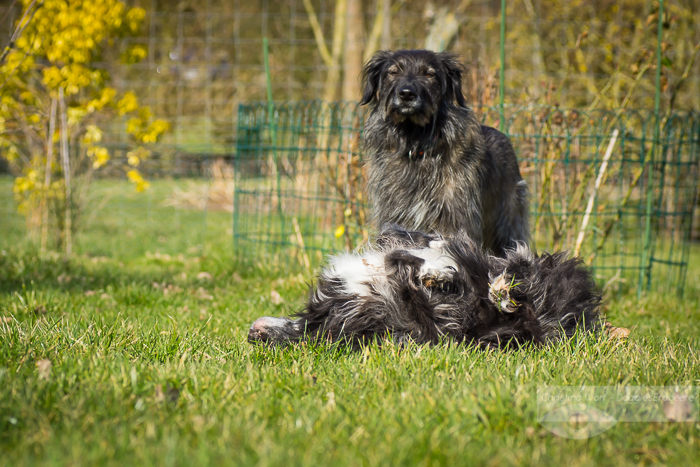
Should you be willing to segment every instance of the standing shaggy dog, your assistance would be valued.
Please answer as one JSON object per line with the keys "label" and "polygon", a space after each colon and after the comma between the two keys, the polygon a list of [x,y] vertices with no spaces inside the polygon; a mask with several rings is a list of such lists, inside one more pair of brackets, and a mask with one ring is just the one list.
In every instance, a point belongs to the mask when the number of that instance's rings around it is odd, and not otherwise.
{"label": "standing shaggy dog", "polygon": [[489,255],[465,235],[459,234],[449,239],[391,227],[379,236],[375,246],[361,253],[348,253],[331,258],[329,266],[322,272],[304,310],[298,313],[295,319],[267,317],[258,319],[249,330],[248,341],[275,343],[320,339],[358,344],[379,337],[391,337],[398,342],[437,343],[442,337],[487,348],[515,347],[525,343],[541,344],[572,336],[577,328],[595,329],[598,322],[598,309],[601,299],[589,272],[578,259],[566,259],[566,253],[535,255],[524,244],[506,252],[503,258]]}
{"label": "standing shaggy dog", "polygon": [[364,149],[368,156],[369,190],[374,224],[395,223],[413,230],[452,235],[463,229],[474,240],[497,255],[503,255],[506,248],[513,248],[517,242],[528,243],[528,192],[520,174],[515,154],[508,138],[497,130],[480,124],[475,115],[466,105],[461,89],[463,69],[454,55],[423,50],[379,51],[365,66],[363,72],[364,93],[361,103],[370,105],[370,113],[364,129]]}

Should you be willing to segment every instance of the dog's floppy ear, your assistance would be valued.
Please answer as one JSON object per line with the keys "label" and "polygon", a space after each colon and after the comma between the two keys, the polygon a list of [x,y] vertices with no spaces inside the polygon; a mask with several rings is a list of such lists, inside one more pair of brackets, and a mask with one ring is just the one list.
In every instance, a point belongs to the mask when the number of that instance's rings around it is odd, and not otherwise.
{"label": "dog's floppy ear", "polygon": [[389,51],[379,51],[366,63],[362,71],[363,95],[360,104],[365,105],[370,103],[376,100],[380,82],[381,75],[393,53]]}
{"label": "dog's floppy ear", "polygon": [[438,56],[445,72],[444,79],[445,98],[450,102],[455,102],[461,107],[465,107],[467,106],[465,98],[462,92],[462,76],[464,71],[464,67],[459,61],[457,55],[449,53],[440,53]]}

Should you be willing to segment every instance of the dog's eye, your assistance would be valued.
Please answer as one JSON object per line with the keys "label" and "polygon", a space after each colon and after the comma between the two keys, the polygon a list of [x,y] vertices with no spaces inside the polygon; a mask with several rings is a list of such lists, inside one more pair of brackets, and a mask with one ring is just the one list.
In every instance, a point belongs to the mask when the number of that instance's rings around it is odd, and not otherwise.
{"label": "dog's eye", "polygon": [[436,73],[434,69],[429,69],[425,71],[425,75],[429,77],[433,77],[437,74]]}
{"label": "dog's eye", "polygon": [[388,73],[389,76],[395,76],[399,74],[400,73],[396,70],[389,70]]}

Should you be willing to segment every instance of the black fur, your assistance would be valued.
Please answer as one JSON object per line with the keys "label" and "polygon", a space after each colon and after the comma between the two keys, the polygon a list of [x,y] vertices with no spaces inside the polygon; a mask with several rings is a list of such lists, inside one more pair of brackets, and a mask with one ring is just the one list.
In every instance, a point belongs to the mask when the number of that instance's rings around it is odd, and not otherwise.
{"label": "black fur", "polygon": [[566,259],[566,253],[536,255],[523,245],[505,252],[504,257],[489,255],[467,236],[459,234],[449,239],[391,227],[381,234],[376,246],[360,254],[352,253],[334,257],[319,277],[317,287],[311,290],[307,305],[293,320],[285,318],[262,318],[254,323],[249,332],[249,341],[279,343],[302,340],[325,339],[332,341],[348,341],[357,344],[376,338],[391,337],[400,342],[406,340],[433,344],[444,338],[491,348],[516,347],[524,343],[545,344],[550,341],[571,337],[577,329],[594,330],[598,324],[598,310],[601,299],[589,272],[578,259]]}
{"label": "black fur", "polygon": [[463,231],[494,254],[501,255],[518,242],[528,243],[528,191],[520,174],[515,154],[508,138],[498,130],[480,125],[474,113],[467,106],[461,90],[463,70],[455,55],[424,50],[379,51],[365,66],[363,72],[364,93],[361,103],[371,105],[363,135],[365,152],[368,157],[368,183],[373,219],[377,226],[393,222],[413,230],[450,235]]}

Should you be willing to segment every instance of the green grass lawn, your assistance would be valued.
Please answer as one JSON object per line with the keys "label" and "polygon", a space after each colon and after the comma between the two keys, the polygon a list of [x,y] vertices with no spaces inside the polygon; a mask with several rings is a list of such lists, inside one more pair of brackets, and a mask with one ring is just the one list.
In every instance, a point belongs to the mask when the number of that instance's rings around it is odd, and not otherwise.
{"label": "green grass lawn", "polygon": [[249,324],[259,316],[289,314],[303,302],[310,274],[238,258],[232,252],[230,214],[177,211],[158,202],[174,182],[156,182],[150,195],[134,195],[119,182],[100,182],[96,188],[109,199],[101,210],[93,210],[70,261],[57,254],[41,254],[24,238],[23,219],[14,212],[9,179],[0,179],[0,464],[5,465],[294,465],[595,465],[648,464],[693,465],[700,456],[700,423],[619,423],[598,436],[582,440],[557,437],[537,423],[536,388],[547,385],[700,386],[700,247],[693,245],[684,299],[670,290],[611,297],[605,307],[609,321],[633,330],[627,342],[601,337],[580,338],[548,348],[503,352],[484,352],[450,344],[434,347],[371,346],[356,354],[339,347],[299,346],[283,349],[254,348],[245,341]]}

